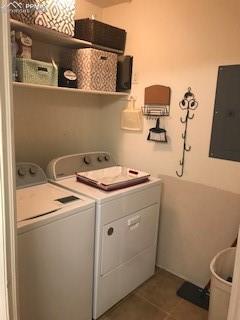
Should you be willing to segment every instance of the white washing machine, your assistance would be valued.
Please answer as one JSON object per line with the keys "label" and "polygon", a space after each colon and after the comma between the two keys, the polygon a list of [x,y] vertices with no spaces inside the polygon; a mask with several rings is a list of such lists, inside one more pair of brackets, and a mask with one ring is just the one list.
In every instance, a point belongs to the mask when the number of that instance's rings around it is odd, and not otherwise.
{"label": "white washing machine", "polygon": [[95,210],[95,201],[49,183],[42,169],[33,163],[19,163],[17,167],[16,175],[17,187],[17,218],[18,240],[18,266],[19,286],[20,320],[88,320],[92,319],[93,262],[94,252]]}
{"label": "white washing machine", "polygon": [[[95,181],[97,187],[100,187],[100,181],[106,183],[110,181],[114,186],[114,180],[118,183],[124,181],[126,171],[138,176],[139,172],[126,168],[120,169],[125,173],[121,175],[115,163],[110,154],[103,152],[98,152],[94,153],[79,154],[62,157],[51,161],[48,167],[48,175],[52,182],[74,192],[88,196],[96,201],[95,257],[94,272],[93,318],[96,319],[133,290],[153,275],[155,268],[156,252],[160,201],[161,183],[160,179],[150,177],[147,181],[137,185],[113,191],[105,191],[78,181],[75,173],[77,172],[86,176],[90,179],[87,181],[94,184],[94,176],[99,178],[99,181]],[[109,170],[117,174],[108,176]]]}

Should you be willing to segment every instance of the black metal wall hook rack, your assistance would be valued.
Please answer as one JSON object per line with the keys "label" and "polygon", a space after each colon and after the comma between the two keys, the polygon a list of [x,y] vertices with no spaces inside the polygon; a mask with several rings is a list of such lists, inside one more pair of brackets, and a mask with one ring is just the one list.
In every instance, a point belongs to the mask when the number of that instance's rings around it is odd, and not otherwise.
{"label": "black metal wall hook rack", "polygon": [[180,161],[181,171],[176,171],[176,173],[178,177],[182,177],[184,173],[185,157],[185,153],[191,151],[191,146],[187,144],[187,139],[188,121],[193,119],[194,115],[193,111],[198,107],[198,103],[195,98],[194,94],[191,92],[191,88],[189,87],[187,92],[185,93],[184,98],[180,101],[179,105],[182,110],[187,111],[185,117],[181,116],[180,120],[182,124],[185,124],[184,133],[182,134],[183,144],[183,148],[182,157]]}

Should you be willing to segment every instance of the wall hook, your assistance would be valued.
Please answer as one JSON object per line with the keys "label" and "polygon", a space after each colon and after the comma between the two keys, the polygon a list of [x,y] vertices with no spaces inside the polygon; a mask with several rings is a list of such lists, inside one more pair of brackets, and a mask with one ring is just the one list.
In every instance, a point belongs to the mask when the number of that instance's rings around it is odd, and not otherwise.
{"label": "wall hook", "polygon": [[183,175],[183,165],[182,168],[182,172],[180,173],[177,172],[179,171],[176,171],[176,175],[179,177],[182,177]]}
{"label": "wall hook", "polygon": [[185,146],[184,150],[188,152],[191,151],[191,146],[187,147]]}
{"label": "wall hook", "polygon": [[181,116],[180,120],[182,124],[183,122],[183,124],[187,122],[187,118],[183,119]]}
{"label": "wall hook", "polygon": [[196,109],[198,107],[198,103],[196,100],[194,95],[191,90],[191,87],[189,87],[187,92],[184,94],[184,98],[180,101],[179,105],[181,109],[185,111],[186,109],[186,114],[185,119],[181,116],[180,120],[182,124],[185,124],[184,132],[182,133],[183,145],[182,158],[179,163],[181,167],[180,171],[176,171],[176,175],[179,177],[182,177],[184,173],[185,158],[185,154],[186,152],[190,152],[192,148],[191,145],[187,146],[187,137],[188,121],[193,119],[195,114],[191,112]]}

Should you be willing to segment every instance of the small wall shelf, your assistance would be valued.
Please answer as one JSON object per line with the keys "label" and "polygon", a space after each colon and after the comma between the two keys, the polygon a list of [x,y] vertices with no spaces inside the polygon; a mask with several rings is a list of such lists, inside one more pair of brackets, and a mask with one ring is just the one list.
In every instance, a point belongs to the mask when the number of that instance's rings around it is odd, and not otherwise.
{"label": "small wall shelf", "polygon": [[41,85],[32,84],[16,82],[13,82],[13,87],[16,88],[25,89],[23,88],[32,89],[47,90],[59,92],[69,92],[77,94],[89,94],[94,95],[109,96],[122,97],[126,97],[130,94],[123,92],[112,92],[100,91],[88,90],[76,89],[60,87],[51,86]]}
{"label": "small wall shelf", "polygon": [[67,36],[59,32],[35,25],[28,25],[13,19],[11,19],[11,29],[21,31],[29,35],[34,40],[47,43],[58,46],[72,49],[89,48],[93,48],[97,49],[111,52],[119,54],[123,54],[123,51],[109,48],[97,45],[87,41],[81,40]]}

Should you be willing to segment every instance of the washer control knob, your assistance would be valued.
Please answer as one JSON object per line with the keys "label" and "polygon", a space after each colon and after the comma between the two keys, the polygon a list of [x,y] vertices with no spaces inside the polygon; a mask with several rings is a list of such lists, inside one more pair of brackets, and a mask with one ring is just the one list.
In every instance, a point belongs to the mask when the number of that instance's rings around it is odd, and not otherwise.
{"label": "washer control knob", "polygon": [[91,158],[89,156],[85,156],[84,159],[84,163],[88,165],[91,163]]}
{"label": "washer control knob", "polygon": [[97,162],[102,162],[103,160],[103,156],[98,156],[97,160],[99,161]]}
{"label": "washer control knob", "polygon": [[31,167],[29,170],[30,175],[36,175],[38,170],[37,169],[36,167]]}
{"label": "washer control knob", "polygon": [[109,155],[105,155],[104,159],[106,160],[104,161],[108,161],[106,162],[110,161],[110,156]]}
{"label": "washer control knob", "polygon": [[18,176],[23,177],[27,174],[25,173],[27,173],[25,168],[19,168],[18,171]]}

